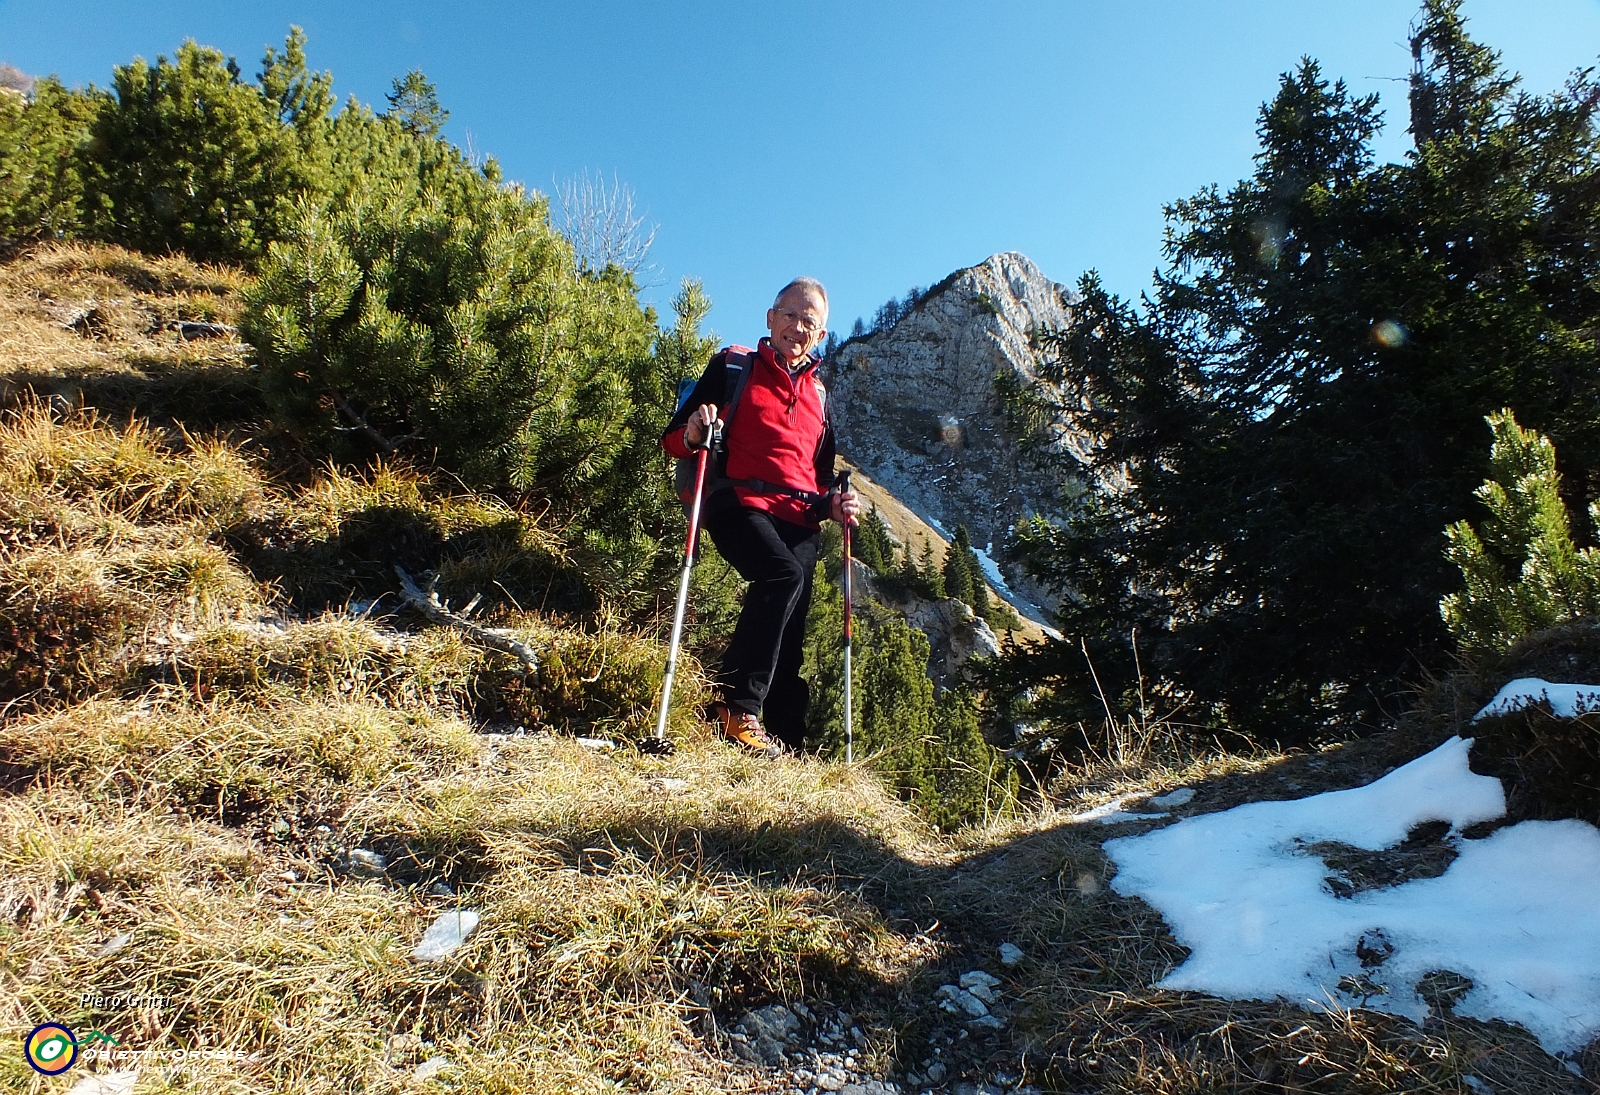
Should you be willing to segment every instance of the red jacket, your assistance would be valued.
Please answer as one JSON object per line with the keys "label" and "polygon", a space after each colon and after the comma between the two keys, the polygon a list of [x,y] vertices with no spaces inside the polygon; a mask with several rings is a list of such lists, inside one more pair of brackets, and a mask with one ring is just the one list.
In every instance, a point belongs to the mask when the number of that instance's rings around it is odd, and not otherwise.
{"label": "red jacket", "polygon": [[[815,374],[817,363],[814,357],[793,374],[777,362],[768,339],[762,339],[756,352],[749,357],[751,373],[726,434],[726,477],[735,480],[754,480],[821,495],[834,485],[835,437],[825,411],[825,391]],[[690,396],[670,421],[661,443],[666,452],[680,459],[692,455],[683,440],[687,419],[701,404],[715,403],[724,418],[727,387],[725,363],[734,350],[728,347],[714,356]],[[733,491],[738,503],[816,529],[827,510],[810,500],[780,493],[765,493],[735,484]],[[706,503],[712,510],[730,501],[713,498]]]}

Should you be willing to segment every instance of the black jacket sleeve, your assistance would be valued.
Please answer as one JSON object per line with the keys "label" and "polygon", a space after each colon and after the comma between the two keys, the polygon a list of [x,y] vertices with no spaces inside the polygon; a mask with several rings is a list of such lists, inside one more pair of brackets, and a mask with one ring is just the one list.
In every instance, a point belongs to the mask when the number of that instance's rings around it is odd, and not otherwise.
{"label": "black jacket sleeve", "polygon": [[836,441],[831,414],[825,412],[824,431],[815,459],[817,489],[823,496],[809,508],[809,517],[818,522],[829,519],[831,515],[831,494],[836,482]]}
{"label": "black jacket sleeve", "polygon": [[726,397],[727,385],[726,361],[730,350],[724,349],[713,355],[688,398],[672,417],[663,433],[663,442],[667,436],[683,430],[692,414],[701,406],[708,403],[720,406]]}

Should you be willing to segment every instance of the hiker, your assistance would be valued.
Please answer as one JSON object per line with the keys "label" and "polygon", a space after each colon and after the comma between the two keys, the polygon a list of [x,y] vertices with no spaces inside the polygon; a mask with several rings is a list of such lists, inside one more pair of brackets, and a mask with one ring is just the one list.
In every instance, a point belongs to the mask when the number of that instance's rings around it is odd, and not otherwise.
{"label": "hiker", "polygon": [[668,426],[661,445],[680,460],[705,443],[714,421],[726,421],[721,448],[708,471],[701,520],[719,552],[750,585],[716,678],[719,698],[712,708],[726,739],[766,756],[803,749],[809,688],[800,675],[802,648],[823,519],[854,522],[861,508],[855,493],[835,490],[835,441],[814,351],[826,336],[827,294],[820,282],[802,276],[782,288],[766,315],[769,332],[754,351],[732,346],[718,352]]}

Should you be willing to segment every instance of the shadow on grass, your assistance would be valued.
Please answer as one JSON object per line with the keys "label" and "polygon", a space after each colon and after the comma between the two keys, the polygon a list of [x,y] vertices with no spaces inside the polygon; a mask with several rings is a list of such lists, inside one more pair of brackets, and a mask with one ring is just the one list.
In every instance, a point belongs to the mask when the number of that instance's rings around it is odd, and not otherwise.
{"label": "shadow on grass", "polygon": [[16,407],[35,398],[47,402],[64,400],[72,406],[91,406],[109,421],[124,422],[131,417],[141,417],[162,428],[183,427],[192,433],[235,432],[259,439],[269,415],[253,372],[240,360],[172,361],[158,357],[134,355],[121,370],[88,369],[56,375],[20,372],[0,376],[0,406]]}
{"label": "shadow on grass", "polygon": [[[457,603],[481,594],[487,609],[499,605],[521,609],[580,614],[594,611],[599,599],[577,568],[567,565],[546,550],[525,543],[523,521],[512,516],[452,530],[441,512],[397,505],[375,505],[342,515],[332,535],[305,537],[276,520],[246,522],[229,528],[225,535],[236,557],[257,581],[274,585],[286,596],[293,612],[309,615],[340,607],[354,600],[372,601],[397,589],[396,565],[420,580],[428,572],[438,573],[440,595]],[[394,598],[384,607],[387,612],[404,611],[403,603]]]}

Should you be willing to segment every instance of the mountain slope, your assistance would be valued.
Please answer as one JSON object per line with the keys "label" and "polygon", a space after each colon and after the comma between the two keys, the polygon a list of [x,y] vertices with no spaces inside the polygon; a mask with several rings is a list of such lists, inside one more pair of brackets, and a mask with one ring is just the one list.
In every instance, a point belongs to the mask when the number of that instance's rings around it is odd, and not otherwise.
{"label": "mountain slope", "polygon": [[[223,321],[240,274],[105,249],[43,248],[0,267],[0,345],[10,346],[0,438],[0,960],[0,1087],[58,1091],[91,1072],[138,1071],[134,1092],[697,1092],[1058,1090],[1131,1093],[1460,1091],[1469,1072],[1506,1091],[1579,1092],[1581,1082],[1518,1030],[1444,1015],[1423,1028],[1392,1016],[1218,1000],[1149,988],[1184,955],[1149,906],[1114,893],[1101,841],[1150,822],[1098,823],[1075,812],[1120,798],[1127,808],[1184,784],[1197,792],[1179,815],[1366,781],[1453,731],[1474,690],[1424,731],[1298,757],[1173,754],[1159,726],[1107,727],[1108,752],[1051,783],[1052,800],[1025,818],[942,837],[887,794],[870,768],[796,757],[768,764],[718,743],[692,715],[706,684],[691,659],[683,668],[671,759],[612,745],[649,724],[665,652],[658,637],[577,612],[498,610],[493,618],[541,652],[536,676],[395,603],[392,565],[437,570],[446,597],[565,574],[560,532],[505,504],[397,466],[354,471],[298,466],[251,409],[248,360],[228,337],[192,341],[162,324],[49,326],[74,292],[159,317],[207,293]],[[23,1059],[23,1036],[47,1021],[169,1056],[80,1059],[61,1081],[43,1081]],[[468,927],[460,947],[425,962],[413,956],[431,926]],[[985,1023],[956,990],[964,978],[993,992]],[[176,429],[190,400],[226,437]]]}

